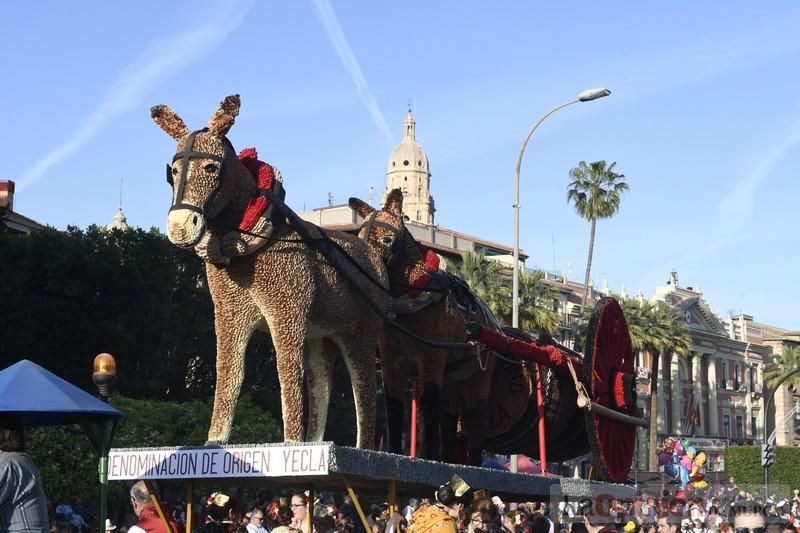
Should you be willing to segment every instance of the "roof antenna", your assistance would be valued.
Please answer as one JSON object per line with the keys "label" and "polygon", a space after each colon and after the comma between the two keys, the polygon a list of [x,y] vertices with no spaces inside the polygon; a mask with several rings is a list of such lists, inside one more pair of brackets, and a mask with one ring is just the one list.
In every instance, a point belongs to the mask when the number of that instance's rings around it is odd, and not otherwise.
{"label": "roof antenna", "polygon": [[368,191],[368,201],[367,203],[371,205],[373,201],[374,193],[374,186],[370,185],[369,184]]}
{"label": "roof antenna", "polygon": [[120,178],[120,182],[119,199],[119,209],[121,212],[122,208],[122,200],[123,186],[123,182],[124,178]]}

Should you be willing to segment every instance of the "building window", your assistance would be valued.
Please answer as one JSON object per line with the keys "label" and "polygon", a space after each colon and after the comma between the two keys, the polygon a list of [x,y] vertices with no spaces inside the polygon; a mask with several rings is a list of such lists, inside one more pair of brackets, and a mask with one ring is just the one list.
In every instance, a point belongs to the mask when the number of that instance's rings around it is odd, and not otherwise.
{"label": "building window", "polygon": [[404,166],[408,166],[409,165],[409,161],[408,160],[404,160],[403,163]]}
{"label": "building window", "polygon": [[737,362],[734,365],[734,377],[735,387],[739,387],[737,386],[741,383],[740,376],[740,366]]}
{"label": "building window", "polygon": [[736,418],[736,438],[740,440],[744,440],[744,427],[743,418],[741,415],[737,415]]}
{"label": "building window", "polygon": [[720,388],[725,388],[725,381],[729,380],[727,363],[726,361],[722,361],[721,366],[722,371],[721,373],[722,387]]}
{"label": "building window", "polygon": [[723,433],[725,438],[727,439],[731,439],[731,432],[730,415],[724,415],[723,418]]}
{"label": "building window", "polygon": [[757,420],[756,416],[751,416],[751,435],[754,439],[756,438],[758,434],[757,429]]}
{"label": "building window", "polygon": [[754,391],[756,390],[755,383],[755,378],[756,368],[752,366],[749,370],[749,375],[750,391]]}

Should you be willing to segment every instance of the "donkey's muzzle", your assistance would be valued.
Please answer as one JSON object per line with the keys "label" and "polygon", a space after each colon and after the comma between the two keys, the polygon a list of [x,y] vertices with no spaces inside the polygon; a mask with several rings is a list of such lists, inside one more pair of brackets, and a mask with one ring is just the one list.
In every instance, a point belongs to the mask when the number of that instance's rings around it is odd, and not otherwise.
{"label": "donkey's muzzle", "polygon": [[204,216],[198,208],[192,209],[188,208],[171,209],[168,215],[167,223],[168,237],[171,242],[180,247],[191,247],[195,245],[199,242],[205,231],[206,226]]}

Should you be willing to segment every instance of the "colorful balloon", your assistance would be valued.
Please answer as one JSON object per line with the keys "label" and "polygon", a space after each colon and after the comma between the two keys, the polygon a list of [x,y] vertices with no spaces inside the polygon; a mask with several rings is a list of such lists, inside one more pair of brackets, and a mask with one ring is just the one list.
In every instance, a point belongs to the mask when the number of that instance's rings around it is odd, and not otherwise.
{"label": "colorful balloon", "polygon": [[695,447],[693,446],[689,446],[686,450],[686,454],[690,457],[694,459],[697,453],[697,451]]}
{"label": "colorful balloon", "polygon": [[695,464],[696,464],[701,467],[706,463],[707,457],[705,453],[705,452],[700,451],[697,455],[694,460]]}
{"label": "colorful balloon", "polygon": [[683,445],[680,440],[676,440],[674,444],[674,449],[673,447],[674,452],[681,456],[684,454],[684,450]]}
{"label": "colorful balloon", "polygon": [[692,486],[696,489],[702,490],[708,487],[708,482],[705,480],[700,480],[692,483]]}
{"label": "colorful balloon", "polygon": [[687,472],[691,470],[693,462],[691,458],[687,455],[683,455],[680,459],[680,462],[681,466],[687,470]]}
{"label": "colorful balloon", "polygon": [[658,460],[658,464],[659,466],[663,466],[670,462],[671,454],[663,451],[659,453]]}
{"label": "colorful balloon", "polygon": [[680,470],[680,484],[681,488],[684,488],[689,482],[689,472],[687,468],[681,467]]}

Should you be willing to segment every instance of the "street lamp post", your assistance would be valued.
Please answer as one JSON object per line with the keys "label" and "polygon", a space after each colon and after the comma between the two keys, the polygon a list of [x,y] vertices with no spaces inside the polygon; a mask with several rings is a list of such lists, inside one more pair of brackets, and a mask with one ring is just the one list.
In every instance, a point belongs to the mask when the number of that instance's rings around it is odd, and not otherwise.
{"label": "street lamp post", "polygon": [[[98,465],[98,473],[100,484],[100,497],[98,513],[98,530],[105,527],[105,521],[107,517],[108,458],[109,449],[115,425],[115,421],[111,419],[106,419],[99,423],[91,425],[92,430],[90,434],[99,456]],[[103,352],[94,359],[92,379],[99,391],[99,396],[103,401],[108,402],[117,377],[116,368],[116,362],[113,356]]]}
{"label": "street lamp post", "polygon": [[[519,327],[519,212],[520,206],[519,196],[521,163],[525,148],[533,134],[542,122],[552,114],[563,108],[576,103],[595,100],[610,95],[610,90],[603,88],[584,90],[574,99],[558,106],[545,113],[533,126],[526,135],[519,153],[515,169],[514,196],[514,243],[512,281],[512,327]],[[541,473],[545,475],[546,467],[546,443],[542,381],[542,373],[540,365],[536,364],[536,385],[539,451]],[[510,460],[511,472],[517,472],[517,456],[513,455]]]}
{"label": "street lamp post", "polygon": [[610,90],[603,88],[584,90],[575,99],[554,108],[543,115],[532,127],[525,138],[519,153],[515,169],[514,202],[514,261],[512,279],[512,327],[519,327],[519,211],[520,207],[519,203],[520,172],[523,154],[528,143],[533,134],[543,121],[558,110],[576,103],[592,101],[610,95]]}

